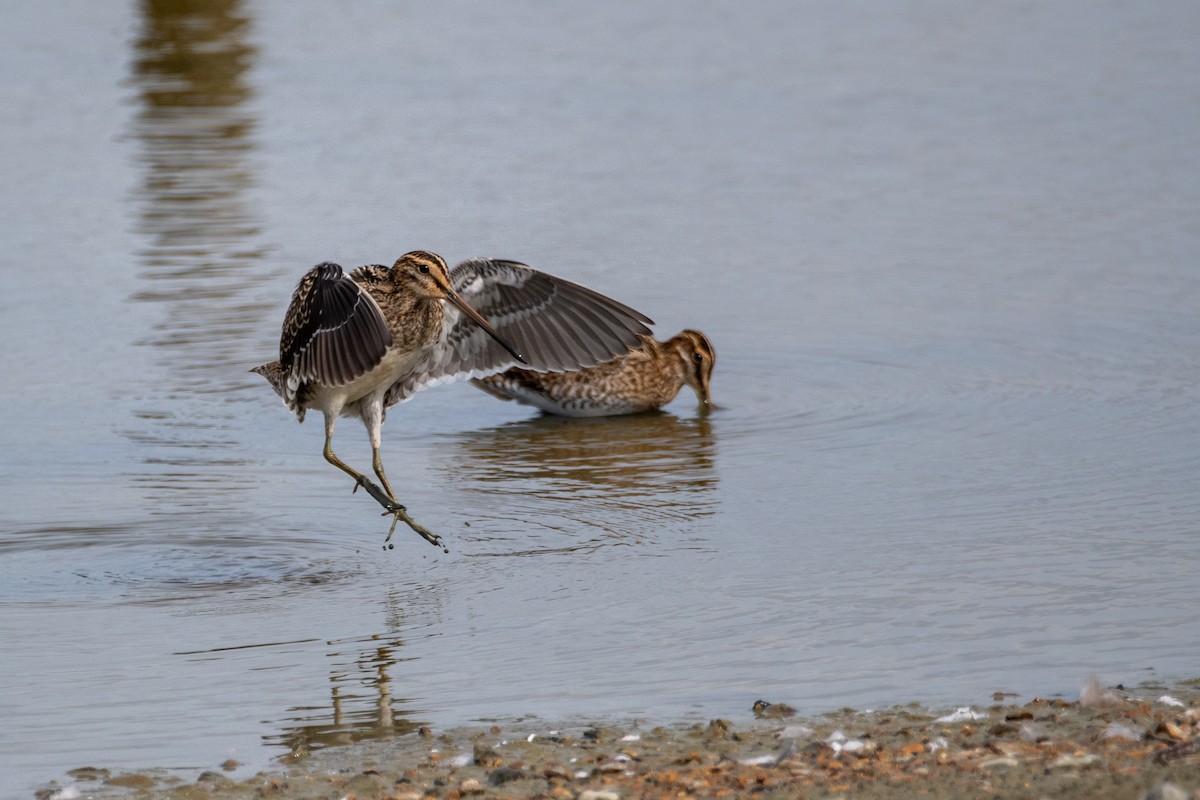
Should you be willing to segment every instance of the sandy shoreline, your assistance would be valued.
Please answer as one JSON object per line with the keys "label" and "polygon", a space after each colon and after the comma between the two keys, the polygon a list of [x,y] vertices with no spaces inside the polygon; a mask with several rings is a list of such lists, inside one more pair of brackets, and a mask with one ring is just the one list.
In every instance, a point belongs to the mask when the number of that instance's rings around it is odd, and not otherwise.
{"label": "sandy shoreline", "polygon": [[671,726],[542,727],[542,723],[420,731],[411,735],[320,750],[294,764],[238,781],[225,776],[219,765],[195,778],[162,771],[117,772],[91,766],[71,771],[68,781],[50,782],[36,794],[43,800],[95,797],[230,798],[277,798],[284,800],[317,798],[394,799],[493,797],[598,800],[681,797],[846,798],[930,797],[1095,798],[1200,798],[1200,684],[1198,680],[1167,688],[1147,686],[1131,690],[1087,687],[1078,701],[1036,698],[1020,704],[998,695],[994,706],[932,711],[913,705],[865,712],[848,709],[815,717],[794,716],[783,706],[766,707],[763,718]]}

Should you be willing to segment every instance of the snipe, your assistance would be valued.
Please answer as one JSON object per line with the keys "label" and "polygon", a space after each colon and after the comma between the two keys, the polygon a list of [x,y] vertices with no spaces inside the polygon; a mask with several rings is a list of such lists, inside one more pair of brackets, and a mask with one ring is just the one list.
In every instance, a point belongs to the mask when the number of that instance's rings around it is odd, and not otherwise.
{"label": "snipe", "polygon": [[563,372],[541,372],[517,367],[473,381],[476,386],[502,399],[513,400],[536,407],[547,413],[572,417],[604,416],[637,413],[659,408],[674,399],[685,383],[694,390],[702,407],[710,407],[710,383],[716,354],[706,336],[699,331],[687,329],[663,343],[643,334],[639,346],[628,353],[590,368]]}
{"label": "snipe", "polygon": [[[322,263],[301,278],[284,319],[279,360],[255,367],[302,422],[308,409],[320,410],[325,420],[324,458],[355,479],[394,519],[385,544],[401,519],[430,543],[440,546],[442,538],[412,520],[391,487],[382,464],[380,431],[387,409],[422,389],[459,379],[483,377],[519,364],[534,370],[566,371],[589,367],[626,353],[648,333],[649,318],[617,301],[579,285],[516,262],[475,258],[449,270],[440,255],[416,250],[399,258],[392,267],[369,264],[346,274],[338,264]],[[367,428],[372,449],[372,466],[382,488],[338,458],[331,446],[337,416],[358,416]]]}

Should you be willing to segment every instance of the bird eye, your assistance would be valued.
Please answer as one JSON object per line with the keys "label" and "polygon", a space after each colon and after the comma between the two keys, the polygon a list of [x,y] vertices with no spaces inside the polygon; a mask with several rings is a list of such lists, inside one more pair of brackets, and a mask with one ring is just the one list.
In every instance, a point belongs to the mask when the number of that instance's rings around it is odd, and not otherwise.
{"label": "bird eye", "polygon": [[697,352],[693,356],[693,360],[698,364],[704,362],[704,357],[702,353]]}
{"label": "bird eye", "polygon": [[422,274],[429,274],[429,266],[426,264],[420,264],[418,267],[418,271]]}

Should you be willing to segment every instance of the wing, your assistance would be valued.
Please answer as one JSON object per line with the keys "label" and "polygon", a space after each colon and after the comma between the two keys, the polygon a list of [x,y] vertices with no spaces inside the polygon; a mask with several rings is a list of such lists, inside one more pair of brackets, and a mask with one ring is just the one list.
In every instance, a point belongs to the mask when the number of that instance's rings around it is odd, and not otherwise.
{"label": "wing", "polygon": [[[518,366],[539,372],[576,370],[607,361],[641,344],[640,336],[649,334],[652,320],[632,308],[595,291],[513,261],[476,258],[465,261],[450,272],[454,289],[524,355],[527,363]],[[513,356],[449,302],[445,304],[444,341],[427,352],[427,363],[410,378],[391,387],[385,402],[391,405],[426,387],[468,377],[483,377],[519,364]]]}
{"label": "wing", "polygon": [[299,282],[284,320],[280,346],[280,360],[286,380],[283,396],[292,406],[299,387],[307,383],[317,383],[328,386],[342,386],[365,374],[378,364],[392,341],[390,331],[379,307],[369,292],[344,273],[339,265],[327,262],[313,268]]}

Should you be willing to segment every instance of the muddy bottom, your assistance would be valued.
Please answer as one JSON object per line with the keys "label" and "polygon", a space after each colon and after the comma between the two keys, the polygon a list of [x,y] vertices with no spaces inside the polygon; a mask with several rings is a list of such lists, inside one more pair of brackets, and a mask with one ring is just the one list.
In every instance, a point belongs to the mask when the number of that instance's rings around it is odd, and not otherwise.
{"label": "muddy bottom", "polygon": [[424,728],[410,735],[322,750],[270,771],[237,782],[221,773],[238,765],[228,763],[194,777],[159,770],[120,774],[92,766],[71,771],[71,783],[51,783],[36,794],[43,800],[68,800],[81,797],[244,798],[308,799],[317,798],[396,799],[490,797],[596,800],[681,797],[854,798],[922,797],[1097,798],[1196,800],[1200,793],[1200,679],[1172,687],[1144,686],[1133,689],[1086,686],[1078,701],[1037,698],[1019,705],[998,694],[990,708],[965,707],[935,712],[914,705],[871,711],[847,709],[817,717],[798,717],[784,704],[760,703],[740,721],[716,719],[704,724],[648,727],[636,724],[551,728],[536,722],[437,731]]}

